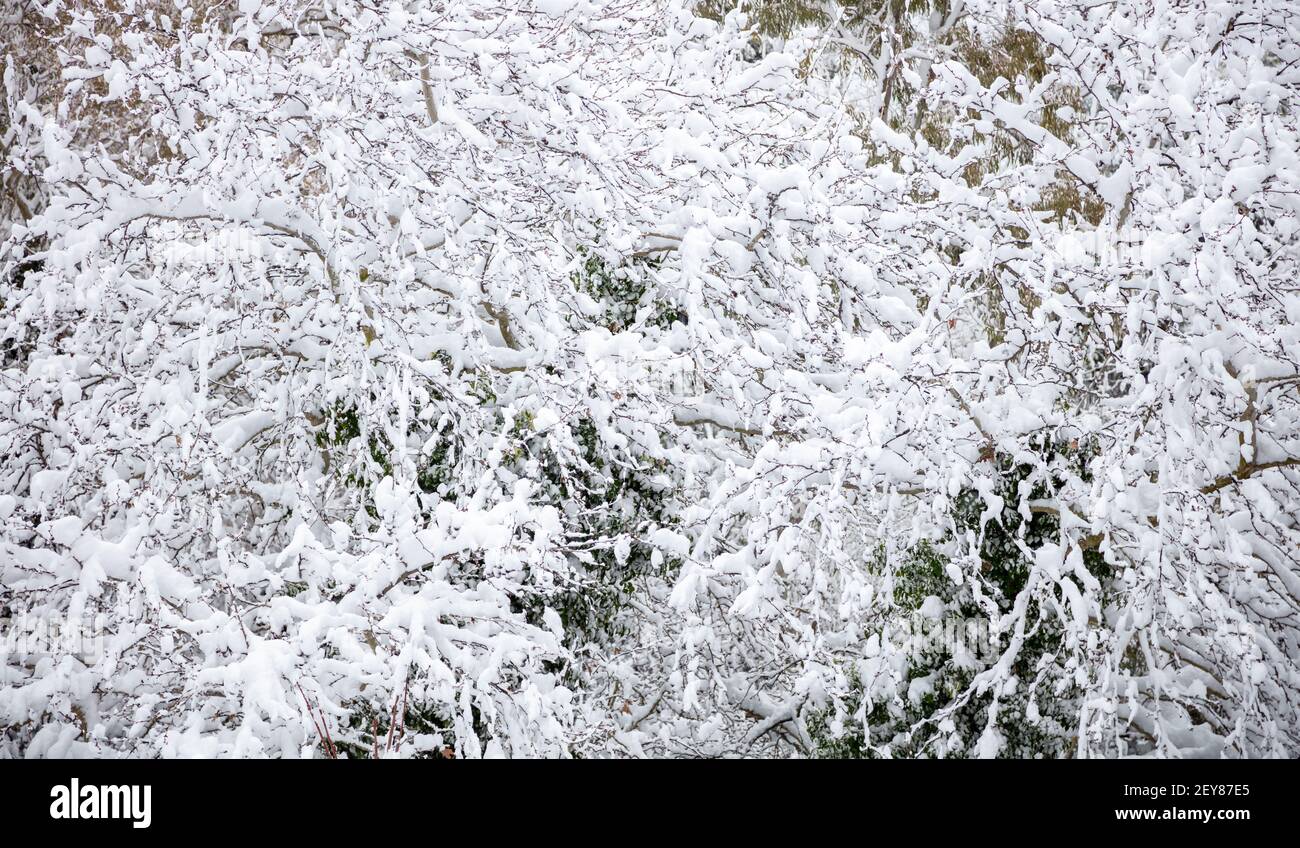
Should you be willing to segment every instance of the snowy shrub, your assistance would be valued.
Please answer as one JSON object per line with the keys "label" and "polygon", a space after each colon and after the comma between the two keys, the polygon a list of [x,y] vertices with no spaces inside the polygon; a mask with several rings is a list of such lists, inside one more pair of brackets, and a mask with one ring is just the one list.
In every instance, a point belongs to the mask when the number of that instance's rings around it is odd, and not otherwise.
{"label": "snowy shrub", "polygon": [[[407,0],[403,1],[57,0],[4,14],[18,40],[3,53],[0,167],[0,752],[7,756],[1227,756],[1294,756],[1300,749],[1300,295],[1295,286],[1300,208],[1300,12],[1282,0],[1201,0],[1175,8],[1136,2],[783,2]],[[926,632],[969,627],[981,649]]]}

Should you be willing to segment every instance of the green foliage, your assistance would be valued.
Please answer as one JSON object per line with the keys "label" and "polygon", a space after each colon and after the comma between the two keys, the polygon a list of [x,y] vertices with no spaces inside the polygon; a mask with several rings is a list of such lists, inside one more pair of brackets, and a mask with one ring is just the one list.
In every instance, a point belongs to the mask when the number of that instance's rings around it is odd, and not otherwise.
{"label": "green foliage", "polygon": [[[588,415],[539,433],[533,411],[517,410],[509,421],[502,464],[514,475],[534,481],[533,502],[557,507],[563,527],[562,545],[574,568],[551,585],[535,585],[512,597],[512,606],[533,624],[544,627],[543,611],[549,608],[559,614],[567,643],[578,648],[592,641],[606,644],[624,633],[620,613],[646,577],[667,578],[679,565],[640,541],[648,528],[673,524],[665,461],[612,449],[602,440],[600,424]],[[590,249],[578,248],[584,261],[572,279],[575,288],[601,305],[600,321],[613,333],[643,324],[666,329],[688,319],[683,309],[656,289],[651,275],[659,260],[640,256],[612,264]],[[367,421],[362,406],[339,400],[317,419],[315,439],[328,468],[337,469],[346,484],[368,492],[374,483],[393,472],[392,444],[380,422]],[[454,428],[428,440],[418,464],[416,481],[423,494],[454,498],[463,473],[461,444]],[[351,708],[349,720],[335,747],[349,757],[369,757],[386,745],[394,713],[360,698]],[[405,709],[405,732],[433,734],[453,745],[449,721],[433,707],[411,705]],[[474,375],[467,394],[492,413],[497,428],[506,427],[506,411],[500,404],[494,375],[484,372]],[[451,566],[450,578],[461,580],[481,579],[483,563],[472,557]],[[407,436],[424,426],[417,408],[411,418]]]}
{"label": "green foliage", "polygon": [[589,248],[580,245],[576,251],[582,259],[581,269],[572,276],[576,289],[590,296],[602,306],[601,323],[612,332],[622,332],[641,322],[651,326],[667,329],[675,322],[686,323],[688,319],[684,310],[671,299],[663,297],[654,285],[650,274],[662,263],[654,257],[634,257],[618,263],[611,263]]}
{"label": "green foliage", "polygon": [[[327,469],[342,464],[350,468],[356,468],[352,464],[339,462],[354,454],[359,448],[363,447],[376,473],[365,473],[359,470],[352,470],[344,477],[347,484],[361,488],[367,487],[370,482],[391,474],[392,468],[388,457],[392,447],[384,434],[364,425],[357,406],[338,400],[326,411],[323,424],[314,435],[316,443],[326,461]],[[359,441],[364,445],[353,444]]]}
{"label": "green foliage", "polygon": [[[385,433],[365,420],[357,405],[339,400],[329,407],[318,426],[314,437],[328,471],[332,469],[346,469],[342,478],[346,485],[368,492],[374,483],[393,473],[391,440]],[[423,493],[443,496],[450,494],[456,480],[457,461],[460,454],[454,433],[439,437],[419,459],[415,480]],[[415,434],[420,426],[418,408],[408,429],[408,435]],[[491,389],[475,384],[489,393]]]}
{"label": "green foliage", "polygon": [[[347,722],[340,728],[339,737],[331,740],[338,753],[350,759],[366,759],[386,756],[390,750],[409,742],[416,736],[431,738],[433,745],[412,756],[417,759],[447,759],[455,748],[456,738],[453,723],[441,706],[426,702],[411,702],[403,692],[389,708],[379,707],[367,699],[359,698],[351,704]],[[488,728],[477,709],[471,707],[475,733],[482,743],[488,737]],[[328,745],[322,742],[320,748],[328,752]]]}
{"label": "green foliage", "polygon": [[453,438],[443,437],[438,440],[432,450],[422,457],[417,477],[417,483],[422,492],[428,494],[445,495],[455,480],[457,450]]}
{"label": "green foliage", "polygon": [[[943,619],[931,626],[951,630],[988,618],[966,584],[959,586],[946,577],[947,551],[970,532],[979,539],[980,579],[985,595],[994,598],[1000,614],[1008,612],[1028,583],[1032,551],[1060,539],[1059,515],[1035,510],[1027,520],[1019,511],[1020,499],[1047,500],[1073,480],[1090,482],[1089,462],[1096,449],[1042,440],[1033,452],[1033,462],[998,454],[992,461],[997,471],[995,494],[1003,499],[1003,510],[982,524],[987,502],[977,489],[966,487],[954,501],[951,529],[939,543],[923,541],[891,562],[882,547],[871,565],[891,589],[892,620],[916,615],[928,598],[936,598],[943,604]],[[853,668],[849,670],[851,695],[839,705],[841,715],[863,717],[834,728],[834,709],[823,709],[806,718],[819,757],[966,757],[973,752],[967,746],[984,732],[994,692],[969,692],[974,677],[995,660],[997,655],[957,656],[943,639],[922,640],[909,657],[896,691],[868,693]],[[1054,612],[1035,597],[1029,599],[1025,640],[1011,668],[1019,685],[998,697],[998,730],[1004,741],[1001,756],[1017,758],[1069,756],[1074,747],[1072,699],[1080,695],[1076,682],[1063,670],[1064,628]],[[1106,587],[1114,575],[1099,552],[1087,549],[1083,554],[1085,568]]]}
{"label": "green foliage", "polygon": [[[914,611],[919,609],[928,596],[942,596],[951,586],[951,581],[945,573],[946,558],[939,553],[929,541],[922,540],[904,556],[892,573],[892,600],[899,608]],[[876,566],[878,573],[885,573],[885,552],[883,548],[878,552]]]}
{"label": "green foliage", "polygon": [[[536,463],[539,488],[537,498],[560,509],[565,529],[566,543],[580,567],[575,578],[532,600],[531,614],[539,620],[543,603],[559,614],[566,636],[576,645],[610,639],[622,633],[618,615],[637,588],[637,581],[652,575],[666,577],[679,565],[673,560],[658,561],[654,549],[638,540],[646,528],[673,524],[666,493],[657,479],[667,470],[664,463],[642,456],[633,461],[608,451],[601,441],[595,421],[584,416],[571,428],[576,450],[564,450],[557,440],[535,435],[522,440],[523,455]],[[627,548],[620,551],[619,540],[624,540]]]}

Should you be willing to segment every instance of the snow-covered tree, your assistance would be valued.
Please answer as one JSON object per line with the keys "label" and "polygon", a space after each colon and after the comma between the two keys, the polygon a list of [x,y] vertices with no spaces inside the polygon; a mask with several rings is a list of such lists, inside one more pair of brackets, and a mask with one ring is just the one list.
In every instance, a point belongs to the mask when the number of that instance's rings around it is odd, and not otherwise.
{"label": "snow-covered tree", "polygon": [[99,643],[7,647],[0,686],[0,751],[10,755],[467,756],[1295,756],[1300,738],[1300,292],[1294,284],[1300,204],[1300,13],[1281,0],[1094,4],[1055,2],[684,3],[619,0],[56,1],[21,5],[24,51],[6,51],[0,261],[0,600],[13,633],[32,621],[88,622]]}

